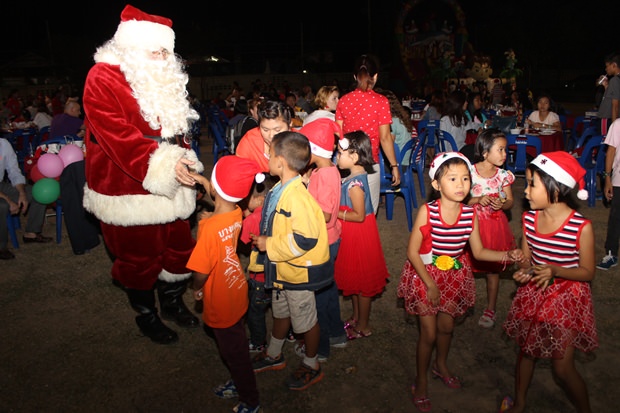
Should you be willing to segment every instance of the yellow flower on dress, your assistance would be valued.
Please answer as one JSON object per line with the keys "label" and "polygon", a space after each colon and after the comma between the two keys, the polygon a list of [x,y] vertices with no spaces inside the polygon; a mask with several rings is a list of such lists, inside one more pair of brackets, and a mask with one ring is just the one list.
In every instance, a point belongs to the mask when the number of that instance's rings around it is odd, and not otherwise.
{"label": "yellow flower on dress", "polygon": [[446,255],[440,255],[442,256],[438,256],[435,260],[435,266],[441,270],[445,271],[454,268],[455,264],[454,260],[453,258]]}

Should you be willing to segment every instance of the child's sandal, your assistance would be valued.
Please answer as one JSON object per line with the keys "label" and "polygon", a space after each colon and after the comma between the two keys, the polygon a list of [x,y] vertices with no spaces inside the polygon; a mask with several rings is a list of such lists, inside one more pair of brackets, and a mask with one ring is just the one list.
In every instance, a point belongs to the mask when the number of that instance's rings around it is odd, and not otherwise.
{"label": "child's sandal", "polygon": [[431,402],[428,396],[424,396],[416,397],[415,394],[415,384],[412,384],[411,389],[412,394],[414,395],[413,400],[414,406],[421,412],[430,412],[431,410]]}
{"label": "child's sandal", "polygon": [[372,335],[372,331],[366,331],[358,330],[354,328],[351,328],[346,330],[347,334],[347,339],[350,340],[348,341],[362,338],[366,338]]}
{"label": "child's sandal", "polygon": [[344,322],[344,329],[346,330],[355,328],[357,325],[357,320],[351,318]]}
{"label": "child's sandal", "polygon": [[460,379],[456,376],[447,377],[449,376],[443,376],[436,367],[432,367],[432,374],[435,379],[437,379],[441,380],[446,387],[453,389],[460,389],[462,386]]}

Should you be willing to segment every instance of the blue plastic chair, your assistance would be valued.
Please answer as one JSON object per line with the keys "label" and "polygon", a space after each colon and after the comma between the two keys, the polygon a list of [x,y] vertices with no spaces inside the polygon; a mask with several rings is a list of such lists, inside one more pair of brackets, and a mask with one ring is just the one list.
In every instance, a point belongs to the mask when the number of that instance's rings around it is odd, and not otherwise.
{"label": "blue plastic chair", "polygon": [[587,143],[591,138],[600,134],[596,126],[588,126],[583,132],[577,139],[571,152],[581,153]]}
{"label": "blue plastic chair", "polygon": [[228,127],[228,120],[225,114],[215,105],[211,105],[207,111],[208,122],[212,124],[217,127],[220,132],[221,136],[225,136],[226,130],[227,125]]}
{"label": "blue plastic chair", "polygon": [[436,150],[437,132],[439,129],[439,120],[422,120],[418,125],[418,135],[424,133],[425,135],[424,143],[425,149],[431,149],[433,155]]}
{"label": "blue plastic chair", "polygon": [[75,135],[67,135],[61,136],[51,137],[40,143],[41,146],[45,145],[49,145],[56,144],[63,145],[70,144],[83,141],[83,138],[79,137],[78,136],[74,134]]}
{"label": "blue plastic chair", "polygon": [[214,122],[210,121],[208,127],[208,128],[213,139],[213,148],[214,164],[218,161],[220,157],[226,155],[231,154],[226,144],[225,138],[218,125]]}
{"label": "blue plastic chair", "polygon": [[449,132],[441,130],[442,129],[437,129],[436,139],[435,146],[435,153],[448,152],[452,151],[457,152],[459,149],[453,137]]}
{"label": "blue plastic chair", "polygon": [[558,116],[560,120],[562,132],[564,143],[564,148],[566,148],[568,144],[568,142],[570,135],[570,131],[571,131],[567,126],[567,115],[561,114],[558,115]]}
{"label": "blue plastic chair", "polygon": [[[55,202],[56,203],[51,205],[55,211],[56,225],[56,241],[59,245],[60,244],[62,239],[62,220],[63,212],[61,200],[60,198],[55,201]],[[53,216],[53,214],[49,215],[45,215],[48,216]]]}
{"label": "blue plastic chair", "polygon": [[542,152],[542,144],[540,139],[538,136],[530,135],[520,135],[510,134],[506,136],[507,144],[508,156],[506,160],[505,169],[509,170],[515,174],[524,174],[528,164],[527,153],[527,147],[535,147],[535,157]]}
{"label": "blue plastic chair", "polygon": [[[387,220],[393,220],[394,199],[396,195],[402,195],[405,203],[409,232],[412,230],[413,222],[412,214],[413,210],[412,206],[415,198],[415,190],[412,186],[412,175],[403,172],[403,168],[401,166],[401,182],[399,186],[395,187],[392,186],[392,176],[391,171],[387,171],[385,167],[387,160],[381,149],[379,162],[380,168],[380,194],[385,197],[386,217]],[[395,143],[394,148],[398,164],[402,164],[402,154],[411,149],[404,146],[403,151],[400,151]],[[415,203],[417,209],[417,199]]]}
{"label": "blue plastic chair", "polygon": [[[427,131],[425,130],[418,135],[417,142],[412,141],[412,150],[409,155],[410,162],[409,169],[412,176],[412,185],[413,183],[413,173],[417,174],[419,190],[422,199],[426,198],[425,176],[426,148],[425,141],[427,137]],[[413,184],[412,186],[412,192],[413,190]]]}
{"label": "blue plastic chair", "polygon": [[582,153],[578,160],[582,167],[586,170],[585,181],[585,188],[588,193],[588,207],[594,207],[597,199],[602,199],[603,194],[603,190],[597,191],[597,178],[604,172],[606,152],[607,146],[604,142],[604,137],[600,134],[589,139],[585,145]]}
{"label": "blue plastic chair", "polygon": [[505,134],[509,134],[511,129],[515,128],[517,124],[517,116],[495,116],[492,120],[492,127],[501,130]]}
{"label": "blue plastic chair", "polygon": [[[397,154],[397,159],[400,159],[400,165],[401,181],[406,178],[406,185],[409,190],[413,207],[417,209],[418,207],[416,190],[415,189],[415,180],[413,176],[413,171],[416,166],[414,153],[419,152],[419,149],[423,144],[416,138],[408,141],[401,149],[399,154]],[[402,165],[406,160],[409,164],[407,165]],[[395,150],[398,149],[395,144]]]}
{"label": "blue plastic chair", "polygon": [[37,146],[41,143],[46,141],[50,136],[50,126],[47,126],[42,128],[38,130]]}
{"label": "blue plastic chair", "polygon": [[6,216],[9,237],[14,248],[17,249],[19,248],[19,244],[16,232],[17,229],[21,228],[21,224],[19,215],[12,215],[9,211]]}
{"label": "blue plastic chair", "polygon": [[197,139],[191,138],[191,147],[194,152],[195,152],[197,157],[200,158],[200,149],[199,140]]}
{"label": "blue plastic chair", "polygon": [[419,136],[427,127],[427,125],[429,121],[428,119],[422,119],[417,123],[416,128]]}
{"label": "blue plastic chair", "polygon": [[[59,245],[62,240],[62,221],[63,211],[61,199],[59,198],[53,203],[48,205],[48,208],[54,209],[54,213],[46,214],[46,218],[49,217],[55,216],[56,220],[56,241]],[[61,145],[71,144],[83,141],[83,138],[81,138],[76,135],[66,135],[64,136],[58,136],[50,138],[41,143],[41,146],[53,145],[56,144]]]}
{"label": "blue plastic chair", "polygon": [[24,162],[27,156],[34,153],[38,144],[38,138],[39,136],[37,128],[28,128],[26,129],[16,129],[11,134],[6,136],[8,141],[10,142],[17,156],[19,166],[22,172],[24,172]]}

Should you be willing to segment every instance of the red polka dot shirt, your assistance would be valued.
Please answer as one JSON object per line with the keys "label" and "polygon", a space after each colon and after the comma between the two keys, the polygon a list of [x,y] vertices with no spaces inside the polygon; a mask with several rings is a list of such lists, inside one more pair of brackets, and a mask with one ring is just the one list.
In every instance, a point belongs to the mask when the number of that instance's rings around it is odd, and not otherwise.
{"label": "red polka dot shirt", "polygon": [[362,130],[369,136],[371,142],[374,160],[378,163],[379,157],[380,140],[379,135],[379,125],[392,124],[392,118],[388,99],[384,96],[372,90],[364,91],[357,89],[342,96],[339,100],[336,111],[336,120],[343,120],[343,133],[348,133],[353,131]]}

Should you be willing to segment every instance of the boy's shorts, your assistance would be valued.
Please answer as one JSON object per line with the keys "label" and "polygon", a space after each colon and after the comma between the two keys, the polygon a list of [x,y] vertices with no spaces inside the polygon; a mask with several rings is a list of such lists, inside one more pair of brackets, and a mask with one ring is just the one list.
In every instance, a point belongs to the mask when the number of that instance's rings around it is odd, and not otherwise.
{"label": "boy's shorts", "polygon": [[290,317],[293,330],[295,333],[302,334],[310,330],[318,321],[316,308],[315,291],[303,290],[282,290],[274,289],[272,293],[272,315],[276,318],[285,318]]}

